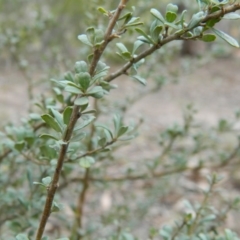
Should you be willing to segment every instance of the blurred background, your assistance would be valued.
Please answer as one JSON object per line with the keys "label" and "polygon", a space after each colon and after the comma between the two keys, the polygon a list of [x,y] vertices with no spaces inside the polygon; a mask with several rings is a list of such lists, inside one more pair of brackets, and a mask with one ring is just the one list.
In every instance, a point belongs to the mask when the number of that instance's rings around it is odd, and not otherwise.
{"label": "blurred background", "polygon": [[[213,128],[222,124],[235,119],[235,114],[240,108],[240,80],[239,76],[240,56],[240,50],[232,47],[218,38],[216,43],[211,44],[200,42],[174,42],[163,48],[147,59],[147,63],[142,72],[149,82],[145,88],[123,76],[114,82],[119,87],[105,99],[118,102],[109,109],[114,112],[115,107],[126,104],[125,100],[139,92],[142,97],[137,97],[137,101],[130,101],[126,113],[127,119],[143,119],[141,133],[144,137],[139,137],[134,146],[127,146],[117,153],[118,157],[128,156],[133,159],[132,168],[136,168],[134,161],[138,160],[140,152],[142,158],[150,158],[159,150],[157,145],[152,144],[153,132],[159,133],[168,127],[178,122],[182,123],[186,106],[196,109],[195,117],[197,124],[203,126],[203,129]],[[85,32],[86,28],[90,26],[96,26],[104,29],[108,20],[97,11],[97,6],[103,6],[107,9],[114,9],[119,1],[99,0],[40,0],[0,0],[0,124],[0,128],[10,121],[18,125],[21,119],[29,112],[34,112],[34,102],[51,94],[51,78],[61,78],[66,71],[72,70],[76,61],[85,60],[89,50],[76,39],[78,35]],[[161,224],[166,220],[170,220],[172,216],[168,211],[169,204],[173,205],[173,210],[181,208],[181,203],[178,191],[167,190],[168,195],[161,194],[161,200],[163,207],[160,220],[156,208],[152,208],[150,214],[146,209],[151,208],[151,198],[145,206],[139,204],[138,218],[146,214],[148,219],[146,225]],[[193,0],[163,1],[130,0],[129,7],[136,6],[135,14],[148,22],[152,17],[149,11],[152,7],[165,11],[166,3],[173,2],[179,5],[179,10],[188,9],[187,15],[190,20],[194,11],[198,8],[197,4],[192,4]],[[124,64],[116,54],[117,48],[113,42],[104,55],[104,59],[111,67],[110,71],[114,71]],[[228,33],[240,42],[240,26],[239,21],[230,21],[224,20],[216,27]],[[101,209],[109,209],[114,198],[110,196],[114,193],[107,189],[101,196]],[[164,180],[143,194],[155,197],[159,188],[164,189],[165,185]],[[230,185],[233,190],[233,194],[238,194],[240,189],[239,178],[233,177]],[[138,35],[133,31],[121,37],[127,46]],[[161,82],[161,88],[151,94],[144,94],[153,86],[156,79]],[[233,138],[224,138],[224,147],[228,150],[233,148]],[[235,216],[230,216],[229,225],[239,231]],[[127,216],[127,210],[124,206],[116,209],[123,219]],[[133,225],[141,235],[141,227],[143,223]],[[234,126],[234,131],[238,132],[240,125],[237,121]],[[109,223],[111,216],[104,221]],[[145,24],[142,28],[149,28]],[[91,204],[95,204],[94,199]],[[127,221],[131,222],[129,217]]]}

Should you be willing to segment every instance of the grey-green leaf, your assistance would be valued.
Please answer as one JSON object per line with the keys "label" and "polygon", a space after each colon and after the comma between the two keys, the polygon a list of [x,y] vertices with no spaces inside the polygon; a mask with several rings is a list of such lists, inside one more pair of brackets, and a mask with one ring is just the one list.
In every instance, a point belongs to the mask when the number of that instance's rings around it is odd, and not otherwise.
{"label": "grey-green leaf", "polygon": [[68,125],[68,123],[69,123],[73,108],[72,110],[72,107],[69,106],[65,108],[63,114],[63,118],[64,124]]}
{"label": "grey-green leaf", "polygon": [[88,97],[79,97],[81,98],[77,98],[74,102],[75,105],[82,106],[87,105],[89,102]]}
{"label": "grey-green leaf", "polygon": [[121,52],[129,52],[125,45],[122,43],[116,43],[116,45],[119,49]]}
{"label": "grey-green leaf", "polygon": [[23,234],[21,233],[16,236],[16,240],[29,240],[29,239],[26,234]]}
{"label": "grey-green leaf", "polygon": [[56,120],[50,115],[49,114],[45,114],[40,117],[46,122],[47,126],[48,125],[53,129],[58,132],[62,132],[62,130],[60,126]]}
{"label": "grey-green leaf", "polygon": [[240,19],[240,14],[231,12],[232,13],[229,13],[223,16],[225,17],[222,18],[230,20],[235,20]]}
{"label": "grey-green leaf", "polygon": [[62,114],[55,110],[56,109],[51,108],[51,112],[52,112],[55,118],[55,119],[58,123],[61,128],[62,130],[64,126],[63,118]]}
{"label": "grey-green leaf", "polygon": [[132,54],[135,54],[136,50],[142,45],[144,44],[142,41],[138,40],[134,42],[134,44]]}
{"label": "grey-green leaf", "polygon": [[92,166],[95,162],[95,159],[93,157],[87,156],[82,158],[81,158],[79,162],[80,166],[84,168],[88,168]]}
{"label": "grey-green leaf", "polygon": [[138,28],[134,29],[139,33],[151,43],[154,44],[154,42],[151,37],[146,34],[142,29]]}
{"label": "grey-green leaf", "polygon": [[52,180],[50,176],[47,177],[43,178],[42,179],[42,183],[47,186],[50,184]]}
{"label": "grey-green leaf", "polygon": [[75,94],[81,94],[82,92],[80,89],[73,86],[66,86],[65,89],[65,91]]}
{"label": "grey-green leaf", "polygon": [[224,40],[231,45],[235,47],[239,48],[239,43],[233,38],[227,34],[221,31],[214,28],[212,28],[212,31],[218,36]]}
{"label": "grey-green leaf", "polygon": [[123,134],[127,132],[128,128],[127,126],[121,126],[117,134],[117,137],[119,137],[123,135]]}
{"label": "grey-green leaf", "polygon": [[88,35],[82,34],[78,36],[78,39],[83,43],[91,47],[93,47],[92,43],[90,42],[87,36]]}
{"label": "grey-green leaf", "polygon": [[87,126],[88,125],[93,121],[95,121],[93,120],[97,117],[93,116],[89,116],[88,118],[78,125],[76,127],[74,130],[75,131],[77,131]]}
{"label": "grey-green leaf", "polygon": [[75,69],[76,73],[87,72],[88,72],[88,66],[86,62],[84,61],[77,61],[75,64]]}
{"label": "grey-green leaf", "polygon": [[82,133],[76,134],[76,135],[72,137],[70,141],[73,142],[78,142],[83,139],[86,135],[86,133],[84,132],[80,132]]}
{"label": "grey-green leaf", "polygon": [[54,136],[49,134],[42,134],[38,137],[45,139],[46,140],[51,139],[56,140],[60,140],[58,139]]}
{"label": "grey-green leaf", "polygon": [[77,74],[76,73],[75,77],[78,84],[80,84],[80,85],[84,91],[88,88],[90,84],[91,78],[90,74],[87,72],[81,72]]}
{"label": "grey-green leaf", "polygon": [[138,75],[133,75],[135,76],[131,76],[131,77],[139,82],[144,85],[146,85],[146,80],[140,76]]}
{"label": "grey-green leaf", "polygon": [[150,11],[151,14],[163,23],[165,23],[164,17],[162,15],[157,9],[154,8],[153,7]]}

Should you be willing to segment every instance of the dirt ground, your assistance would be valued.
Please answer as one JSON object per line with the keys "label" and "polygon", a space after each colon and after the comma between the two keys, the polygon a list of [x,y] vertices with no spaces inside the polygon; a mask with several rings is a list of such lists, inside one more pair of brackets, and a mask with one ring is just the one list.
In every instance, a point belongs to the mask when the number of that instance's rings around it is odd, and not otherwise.
{"label": "dirt ground", "polygon": [[[221,118],[231,118],[236,110],[240,109],[240,93],[239,95],[240,85],[239,70],[240,58],[228,58],[212,59],[202,62],[196,59],[186,58],[179,63],[179,61],[176,62],[176,70],[180,73],[176,78],[177,84],[169,83],[162,88],[159,92],[146,96],[135,104],[129,111],[130,116],[143,115],[148,124],[154,127],[165,126],[177,121],[181,120],[183,107],[192,102],[198,110],[197,119],[207,124],[214,124]],[[1,126],[5,122],[10,120],[14,122],[18,122],[20,118],[26,115],[28,107],[27,83],[17,71],[12,72],[7,69],[2,69],[0,76],[0,94]],[[123,92],[132,91],[142,91],[143,87],[138,84],[123,78],[119,78],[115,83],[119,86],[113,93],[116,98],[121,98]]]}

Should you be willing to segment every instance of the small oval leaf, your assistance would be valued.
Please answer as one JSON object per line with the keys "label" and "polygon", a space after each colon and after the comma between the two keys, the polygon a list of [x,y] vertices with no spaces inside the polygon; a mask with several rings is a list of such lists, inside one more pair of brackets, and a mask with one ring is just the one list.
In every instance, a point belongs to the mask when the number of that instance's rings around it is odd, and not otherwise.
{"label": "small oval leaf", "polygon": [[80,106],[87,105],[89,102],[88,97],[79,97],[81,98],[77,98],[74,102],[74,104]]}

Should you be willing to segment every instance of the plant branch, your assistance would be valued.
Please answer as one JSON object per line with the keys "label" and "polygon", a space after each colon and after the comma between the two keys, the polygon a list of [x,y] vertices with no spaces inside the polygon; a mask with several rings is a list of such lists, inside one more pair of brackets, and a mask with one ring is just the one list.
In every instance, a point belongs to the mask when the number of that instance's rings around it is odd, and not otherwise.
{"label": "plant branch", "polygon": [[[0,164],[13,150],[12,149],[9,149],[5,150],[2,154],[1,156],[0,154]],[[44,123],[41,123],[33,127],[33,132],[35,132],[47,124]]]}
{"label": "plant branch", "polygon": [[112,141],[108,142],[103,146],[92,150],[90,150],[78,156],[73,159],[68,160],[70,161],[74,161],[77,160],[86,156],[89,156],[94,154],[104,149],[108,146],[111,145],[117,141],[117,139],[113,139]]}
{"label": "plant branch", "polygon": [[[144,173],[136,175],[129,175],[116,177],[106,176],[101,178],[89,177],[89,181],[98,182],[117,182],[130,181],[143,180],[147,179],[160,178],[169,175],[179,173],[186,171],[199,171],[199,170],[204,168],[211,169],[217,169],[226,165],[221,163],[220,164],[211,166],[201,165],[202,166],[190,167],[186,166],[175,168],[164,170],[158,172]],[[227,158],[222,162],[226,163],[225,162],[229,163],[236,155],[240,148],[240,143]],[[73,178],[68,182],[63,183],[59,188],[62,189],[66,187],[69,183],[76,182],[80,182],[84,181],[84,178],[78,177],[74,178]]]}
{"label": "plant branch", "polygon": [[[80,111],[80,106],[74,105],[69,124],[68,124],[66,133],[63,138],[63,142],[66,143],[62,145],[60,150],[56,168],[53,177],[52,181],[49,187],[46,200],[39,226],[37,231],[36,240],[41,240],[46,224],[51,213],[51,209],[54,198],[58,185],[59,179],[68,147],[75,125],[80,116],[79,109]],[[89,70],[90,75],[93,76],[98,62],[100,60],[101,56],[109,42],[112,40],[111,35],[114,27],[119,17],[127,2],[127,0],[121,0],[119,5],[111,20],[110,21],[106,31],[103,44],[98,48],[94,49],[93,58]],[[80,95],[77,96],[80,97]]]}
{"label": "plant branch", "polygon": [[79,111],[80,107],[75,105],[73,109],[73,112],[71,116],[70,122],[68,126],[65,134],[63,138],[64,143],[66,144],[62,144],[57,162],[57,164],[52,181],[48,189],[47,196],[45,203],[44,209],[42,215],[39,226],[37,231],[36,240],[41,240],[46,224],[51,213],[51,209],[53,201],[58,185],[58,183],[61,172],[68,147],[68,143],[72,135],[73,130],[76,123],[79,117]]}
{"label": "plant branch", "polygon": [[[104,80],[108,82],[109,82],[124,74],[126,74],[127,70],[131,68],[133,64],[138,62],[142,59],[150,55],[154,52],[159,49],[164,45],[172,41],[181,39],[181,36],[184,36],[190,29],[186,28],[179,32],[173,34],[166,37],[158,43],[152,46],[148,49],[139,54],[138,56],[133,58],[129,61],[121,68],[115,72],[107,76]],[[236,3],[236,4],[231,5],[213,13],[207,15],[198,25],[199,26],[204,25],[208,20],[213,19],[217,19],[228,13],[236,11],[240,9],[240,3]]]}
{"label": "plant branch", "polygon": [[192,235],[196,230],[198,222],[199,219],[203,210],[206,206],[208,202],[211,192],[212,193],[214,185],[216,184],[215,176],[211,177],[213,178],[210,184],[210,188],[209,189],[205,194],[204,198],[200,207],[197,212],[193,222],[189,229],[188,228],[188,233],[191,237]]}
{"label": "plant branch", "polygon": [[98,62],[100,59],[105,49],[109,43],[111,41],[114,39],[114,35],[111,35],[114,33],[112,33],[118,19],[119,18],[122,11],[125,7],[128,0],[121,0],[116,10],[110,20],[107,28],[105,33],[104,40],[103,44],[98,48],[95,49],[92,62],[91,63],[90,69],[89,71],[90,75],[93,75]]}

